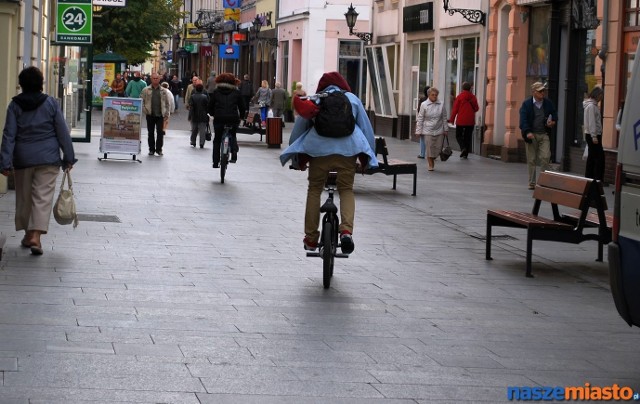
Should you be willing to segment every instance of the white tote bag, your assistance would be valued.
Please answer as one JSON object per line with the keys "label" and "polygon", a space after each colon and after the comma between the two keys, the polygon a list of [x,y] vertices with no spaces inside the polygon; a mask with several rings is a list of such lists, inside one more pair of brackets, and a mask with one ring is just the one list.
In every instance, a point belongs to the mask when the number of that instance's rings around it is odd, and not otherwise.
{"label": "white tote bag", "polygon": [[[59,194],[53,208],[53,214],[57,223],[63,225],[73,224],[74,229],[78,225],[78,221],[70,173],[65,169],[63,176]],[[68,180],[68,189],[64,189],[65,185],[65,180]]]}

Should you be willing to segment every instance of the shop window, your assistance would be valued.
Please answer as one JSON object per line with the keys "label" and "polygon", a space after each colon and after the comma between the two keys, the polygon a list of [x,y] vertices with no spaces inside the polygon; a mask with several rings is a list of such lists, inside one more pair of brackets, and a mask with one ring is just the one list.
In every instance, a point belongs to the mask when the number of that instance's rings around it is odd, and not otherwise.
{"label": "shop window", "polygon": [[355,41],[340,41],[339,45],[338,60],[338,71],[347,81],[353,93],[363,100],[365,93],[365,85],[367,64],[364,54],[364,42],[360,40]]}
{"label": "shop window", "polygon": [[640,0],[626,0],[625,15],[624,21],[625,23],[625,27],[632,27],[636,29],[640,29]]}
{"label": "shop window", "polygon": [[[475,37],[468,38],[448,40],[446,51],[446,69],[447,75],[444,92],[440,93],[449,113],[452,109],[454,100],[459,93],[463,82],[468,82],[474,85],[476,81],[479,59],[479,38]],[[471,91],[475,92],[475,86],[473,86]]]}
{"label": "shop window", "polygon": [[281,45],[281,63],[282,61],[281,68],[281,78],[282,88],[289,92],[292,89],[289,89],[289,81],[288,83],[289,75],[289,42],[284,41],[280,43]]}
{"label": "shop window", "polygon": [[397,114],[396,110],[398,93],[397,88],[397,47],[394,43],[390,45],[385,45],[366,47],[366,53],[367,61],[369,68],[369,74],[372,86],[375,114],[395,118]]}
{"label": "shop window", "polygon": [[527,60],[527,88],[536,81],[546,82],[548,80],[549,68],[549,53],[551,21],[551,6],[535,7],[531,8],[529,31],[528,51]]}

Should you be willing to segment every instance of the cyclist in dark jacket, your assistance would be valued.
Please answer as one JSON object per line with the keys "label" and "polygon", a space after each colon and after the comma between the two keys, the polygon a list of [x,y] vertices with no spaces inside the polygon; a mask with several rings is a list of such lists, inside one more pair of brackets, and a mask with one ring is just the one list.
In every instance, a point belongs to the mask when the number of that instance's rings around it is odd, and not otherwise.
{"label": "cyclist in dark jacket", "polygon": [[191,138],[190,140],[192,148],[196,146],[196,140],[199,133],[200,135],[199,144],[201,149],[204,147],[205,141],[206,130],[209,123],[208,109],[209,97],[205,91],[202,82],[197,83],[194,90],[190,97],[189,104],[189,119],[191,122]]}
{"label": "cyclist in dark jacket", "polygon": [[209,114],[213,116],[214,135],[213,144],[213,167],[218,169],[220,158],[220,146],[224,130],[224,126],[228,124],[233,127],[230,131],[231,139],[231,148],[232,154],[230,162],[234,164],[237,160],[238,147],[236,137],[236,132],[240,121],[241,99],[240,92],[237,87],[237,82],[235,76],[230,73],[222,73],[216,77],[216,88],[212,94],[209,104]]}

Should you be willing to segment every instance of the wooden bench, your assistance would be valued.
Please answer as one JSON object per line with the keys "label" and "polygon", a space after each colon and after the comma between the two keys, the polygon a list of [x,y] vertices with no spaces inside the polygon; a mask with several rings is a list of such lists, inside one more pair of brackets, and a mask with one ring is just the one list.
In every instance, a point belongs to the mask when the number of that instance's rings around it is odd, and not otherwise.
{"label": "wooden bench", "polygon": [[378,167],[364,170],[364,172],[360,167],[359,172],[363,172],[364,174],[371,175],[378,173],[382,173],[388,176],[393,174],[393,185],[392,189],[395,190],[397,182],[397,175],[404,174],[413,174],[413,191],[412,195],[416,196],[417,180],[417,167],[416,163],[409,162],[395,159],[388,159],[389,154],[385,139],[384,137],[377,137],[375,140],[375,149],[376,155],[382,156],[382,161],[379,161]]}
{"label": "wooden bench", "polygon": [[[589,240],[598,241],[598,258],[602,260],[603,245],[609,242],[611,238],[611,232],[607,230],[605,210],[606,204],[600,183],[591,179],[567,174],[546,171],[541,173],[533,193],[534,205],[531,213],[501,210],[487,210],[486,248],[486,259],[491,260],[491,245],[492,227],[496,226],[527,229],[526,258],[526,277],[533,277],[531,271],[532,241],[537,240],[556,241],[577,244]],[[552,218],[546,218],[539,215],[542,201],[551,203]],[[583,232],[586,227],[599,227],[597,234]],[[561,214],[558,206],[574,209],[578,211]],[[596,210],[595,216],[590,216],[592,222],[587,222],[587,218],[590,214],[589,209],[593,206]]]}

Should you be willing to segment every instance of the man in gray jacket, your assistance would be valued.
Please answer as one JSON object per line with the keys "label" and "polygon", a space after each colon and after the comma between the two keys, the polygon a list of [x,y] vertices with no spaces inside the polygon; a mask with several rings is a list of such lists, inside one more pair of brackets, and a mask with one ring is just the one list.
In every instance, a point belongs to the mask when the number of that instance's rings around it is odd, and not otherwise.
{"label": "man in gray jacket", "polygon": [[[272,91],[271,98],[271,102],[270,106],[273,113],[273,117],[279,117],[283,119],[283,115],[284,109],[288,95],[286,91],[282,88],[282,84],[280,82],[276,82],[275,87]],[[283,125],[284,127],[284,120]]]}

